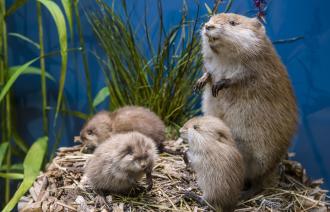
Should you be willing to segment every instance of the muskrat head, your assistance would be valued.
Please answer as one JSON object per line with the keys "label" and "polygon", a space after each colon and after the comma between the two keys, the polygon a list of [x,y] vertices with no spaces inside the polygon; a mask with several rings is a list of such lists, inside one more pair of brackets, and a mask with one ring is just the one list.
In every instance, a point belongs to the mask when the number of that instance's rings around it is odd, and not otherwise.
{"label": "muskrat head", "polygon": [[122,168],[129,171],[129,172],[136,173],[146,172],[148,170],[152,169],[157,158],[157,150],[155,145],[153,141],[150,139],[142,135],[138,137],[135,136],[137,135],[133,135],[134,137],[129,141],[132,141],[124,145],[121,151],[122,158],[121,163]]}
{"label": "muskrat head", "polygon": [[188,143],[194,143],[199,145],[202,142],[207,142],[212,140],[216,140],[227,144],[234,144],[229,128],[218,118],[211,116],[202,116],[198,117],[195,117],[187,121],[184,125],[180,130],[180,137],[183,139],[188,141]]}
{"label": "muskrat head", "polygon": [[91,119],[89,119],[83,128],[80,133],[80,140],[85,144],[90,145],[95,147],[97,146],[111,136],[111,120],[108,112],[104,111],[102,111],[93,116]]}
{"label": "muskrat head", "polygon": [[211,50],[216,53],[222,53],[228,55],[228,54],[236,56],[241,54],[245,55],[254,54],[260,51],[262,42],[265,35],[265,30],[263,26],[257,18],[250,18],[243,16],[235,14],[229,13],[222,13],[212,16],[210,19],[204,26],[202,30],[203,45],[210,47]]}

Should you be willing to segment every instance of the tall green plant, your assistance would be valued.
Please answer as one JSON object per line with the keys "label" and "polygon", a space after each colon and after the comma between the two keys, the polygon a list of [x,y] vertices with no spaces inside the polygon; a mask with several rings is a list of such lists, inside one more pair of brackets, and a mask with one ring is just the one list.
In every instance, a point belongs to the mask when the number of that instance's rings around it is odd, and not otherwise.
{"label": "tall green plant", "polygon": [[[50,13],[55,23],[59,35],[60,53],[62,60],[60,79],[60,85],[56,111],[58,112],[60,107],[61,101],[63,97],[63,90],[66,73],[67,55],[67,40],[65,20],[61,10],[54,1],[46,0],[37,0],[37,18],[38,22],[37,29],[39,32],[39,44],[35,42],[31,39],[21,34],[15,33],[7,33],[6,20],[9,16],[14,15],[17,9],[24,6],[27,2],[26,0],[17,0],[10,4],[6,12],[6,0],[0,1],[0,92],[1,131],[0,138],[0,145],[1,149],[0,154],[0,170],[5,171],[0,173],[0,178],[5,179],[5,187],[3,190],[6,196],[2,203],[7,203],[10,198],[10,180],[21,179],[23,173],[13,173],[11,164],[13,153],[17,154],[17,150],[11,146],[16,145],[23,152],[27,153],[23,164],[24,178],[23,183],[13,198],[4,210],[11,209],[17,202],[21,195],[23,195],[38,174],[39,173],[44,156],[47,151],[47,138],[36,141],[28,151],[27,148],[27,143],[23,141],[15,126],[16,122],[13,115],[14,107],[11,97],[13,91],[12,88],[17,79],[24,74],[37,74],[41,76],[42,110],[44,134],[47,135],[48,122],[47,117],[46,108],[48,108],[46,90],[47,88],[46,79],[55,80],[46,70],[45,57],[47,57],[43,43],[43,32],[41,7],[46,8]],[[39,50],[40,55],[20,66],[8,67],[8,50],[7,36],[9,35],[31,44]],[[40,69],[31,65],[38,60],[40,60]],[[39,161],[32,159],[39,153],[37,157]],[[39,145],[40,142],[44,144]],[[53,53],[48,55],[54,55]]]}
{"label": "tall green plant", "polygon": [[[127,16],[120,16],[111,8],[101,1],[97,1],[101,11],[105,11],[101,15],[94,13],[89,14],[89,19],[95,34],[106,54],[106,59],[101,61],[106,80],[108,92],[102,87],[94,102],[94,106],[102,102],[106,95],[109,95],[109,108],[113,110],[124,105],[132,104],[145,106],[156,112],[168,125],[172,125],[182,124],[185,120],[194,115],[199,111],[194,108],[197,102],[197,96],[191,95],[192,88],[192,84],[202,64],[200,49],[197,22],[199,17],[197,13],[195,20],[187,21],[185,12],[179,24],[166,33],[163,26],[162,4],[159,0],[159,21],[160,23],[158,49],[148,59],[145,55],[146,50],[139,47],[139,40],[136,34],[133,32],[131,23]],[[150,49],[153,49],[152,43],[147,21],[146,20],[144,26]],[[128,15],[125,3],[123,5],[124,13]],[[183,43],[177,47],[176,42]]]}

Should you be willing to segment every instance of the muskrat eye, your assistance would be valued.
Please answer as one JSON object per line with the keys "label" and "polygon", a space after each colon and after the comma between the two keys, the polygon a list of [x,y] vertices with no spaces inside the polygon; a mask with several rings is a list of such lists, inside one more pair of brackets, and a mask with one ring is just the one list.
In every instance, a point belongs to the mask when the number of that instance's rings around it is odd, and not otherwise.
{"label": "muskrat eye", "polygon": [[234,21],[230,21],[229,24],[233,26],[234,26],[238,25],[238,23]]}
{"label": "muskrat eye", "polygon": [[193,125],[193,127],[195,130],[200,128],[199,127],[198,125],[197,125]]}
{"label": "muskrat eye", "polygon": [[87,134],[90,135],[94,134],[93,133],[93,130],[87,130]]}

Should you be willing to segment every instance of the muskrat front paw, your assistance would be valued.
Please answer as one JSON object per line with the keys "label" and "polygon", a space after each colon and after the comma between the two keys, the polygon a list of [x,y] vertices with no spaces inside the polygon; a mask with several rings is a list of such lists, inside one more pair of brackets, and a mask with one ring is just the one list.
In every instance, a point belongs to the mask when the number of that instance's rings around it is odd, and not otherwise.
{"label": "muskrat front paw", "polygon": [[213,85],[212,86],[212,94],[215,98],[218,94],[218,93],[220,90],[228,87],[230,83],[230,80],[228,79],[223,79],[218,81]]}
{"label": "muskrat front paw", "polygon": [[194,83],[193,90],[194,92],[198,92],[199,91],[206,85],[207,81],[205,79],[201,78],[200,79],[199,78],[195,84]]}

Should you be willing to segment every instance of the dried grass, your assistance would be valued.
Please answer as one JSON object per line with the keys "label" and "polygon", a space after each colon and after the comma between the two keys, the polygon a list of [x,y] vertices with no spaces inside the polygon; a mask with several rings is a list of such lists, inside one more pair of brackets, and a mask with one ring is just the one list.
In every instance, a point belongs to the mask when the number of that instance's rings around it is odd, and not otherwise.
{"label": "dried grass", "polygon": [[[27,195],[22,198],[18,206],[19,210],[26,211],[71,211],[105,211],[109,210],[118,212],[121,211],[209,211],[209,208],[203,207],[192,201],[187,201],[182,197],[186,191],[192,190],[200,194],[201,192],[197,186],[195,176],[191,170],[187,169],[183,159],[179,156],[170,155],[165,153],[161,154],[153,173],[154,183],[153,189],[149,192],[143,192],[135,197],[131,197],[115,195],[110,195],[106,196],[107,204],[95,208],[95,199],[96,193],[88,187],[84,186],[80,183],[83,173],[83,168],[86,161],[91,155],[82,153],[82,145],[71,147],[64,147],[59,149],[57,155],[44,173],[42,172]],[[236,212],[253,211],[326,211],[330,208],[326,191],[318,187],[324,182],[321,180],[310,181],[308,178],[304,169],[298,162],[289,160],[284,160],[281,165],[283,172],[279,185],[276,187],[268,188],[254,198],[238,203]],[[168,141],[167,146],[173,149],[182,149],[186,148],[179,139],[178,141]],[[146,186],[143,178],[141,185]]]}

